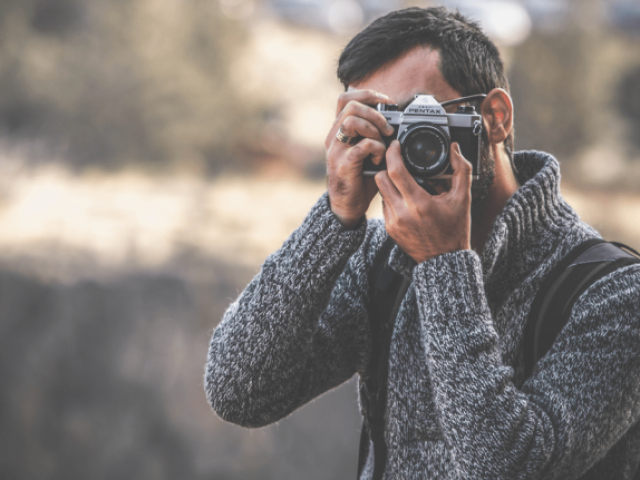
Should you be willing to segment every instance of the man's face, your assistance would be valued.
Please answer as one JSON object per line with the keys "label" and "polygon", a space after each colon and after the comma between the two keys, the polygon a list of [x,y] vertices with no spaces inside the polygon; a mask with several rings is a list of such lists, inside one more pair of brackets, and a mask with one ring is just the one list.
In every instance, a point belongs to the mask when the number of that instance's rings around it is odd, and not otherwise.
{"label": "man's face", "polygon": [[[425,94],[432,95],[440,103],[463,96],[445,80],[439,69],[440,55],[438,51],[422,47],[416,47],[387,65],[376,71],[364,80],[349,85],[349,89],[370,89],[388,96],[403,109],[414,99],[416,94]],[[490,147],[484,136],[479,175],[480,179],[474,182],[472,186],[472,210],[478,210],[487,196],[495,175],[495,164]],[[435,181],[433,186],[440,191],[445,187],[441,181]],[[455,110],[456,106],[446,107],[450,113]]]}

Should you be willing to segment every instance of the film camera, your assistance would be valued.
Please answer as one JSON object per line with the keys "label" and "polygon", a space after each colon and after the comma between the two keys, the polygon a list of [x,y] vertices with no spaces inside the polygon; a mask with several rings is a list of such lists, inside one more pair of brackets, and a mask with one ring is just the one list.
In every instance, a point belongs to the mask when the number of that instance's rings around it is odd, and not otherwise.
{"label": "film camera", "polygon": [[[408,170],[420,185],[424,185],[424,180],[450,178],[453,173],[449,158],[451,142],[458,142],[462,155],[473,165],[473,179],[477,179],[481,153],[482,117],[476,112],[475,107],[466,105],[458,107],[455,113],[450,114],[445,111],[444,106],[482,99],[487,95],[481,94],[438,103],[432,95],[417,95],[404,111],[398,111],[398,105],[377,104],[377,110],[383,114],[394,130],[394,134],[383,139],[388,147],[394,139],[399,139],[403,160]],[[363,175],[373,175],[382,170],[386,170],[386,159],[376,166],[369,157],[363,163]]]}

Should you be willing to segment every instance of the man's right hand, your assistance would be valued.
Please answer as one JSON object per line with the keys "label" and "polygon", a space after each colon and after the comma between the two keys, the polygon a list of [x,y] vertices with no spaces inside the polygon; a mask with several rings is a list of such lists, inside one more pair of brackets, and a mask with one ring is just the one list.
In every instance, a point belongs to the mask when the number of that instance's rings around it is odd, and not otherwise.
{"label": "man's right hand", "polygon": [[[381,136],[390,136],[394,130],[382,114],[370,106],[380,103],[394,103],[387,96],[370,90],[348,90],[339,96],[337,107],[337,118],[327,136],[325,143],[327,160],[328,192],[332,211],[345,228],[354,228],[365,213],[378,190],[374,177],[363,177],[362,168],[364,160],[370,156],[374,164],[378,165],[384,158],[386,146]],[[340,128],[344,135],[358,139],[357,143],[351,145],[340,141],[335,137]]]}

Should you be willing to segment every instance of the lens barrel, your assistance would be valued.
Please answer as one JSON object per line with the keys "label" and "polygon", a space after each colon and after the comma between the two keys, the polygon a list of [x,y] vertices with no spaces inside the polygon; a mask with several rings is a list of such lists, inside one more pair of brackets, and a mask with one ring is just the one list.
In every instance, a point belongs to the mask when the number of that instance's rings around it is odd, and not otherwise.
{"label": "lens barrel", "polygon": [[443,130],[432,124],[418,123],[409,126],[404,130],[399,139],[401,146],[402,155],[408,170],[415,175],[423,177],[430,177],[440,175],[447,167],[449,163],[448,158],[450,142],[449,137]]}

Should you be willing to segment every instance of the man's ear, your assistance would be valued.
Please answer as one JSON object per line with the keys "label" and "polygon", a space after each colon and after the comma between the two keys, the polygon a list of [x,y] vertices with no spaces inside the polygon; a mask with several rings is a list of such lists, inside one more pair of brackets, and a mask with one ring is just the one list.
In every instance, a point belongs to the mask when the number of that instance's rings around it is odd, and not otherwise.
{"label": "man's ear", "polygon": [[513,122],[513,104],[511,98],[507,92],[500,88],[495,88],[489,92],[481,105],[481,112],[490,144],[498,144],[503,142],[512,130]]}

